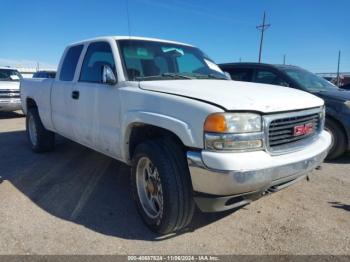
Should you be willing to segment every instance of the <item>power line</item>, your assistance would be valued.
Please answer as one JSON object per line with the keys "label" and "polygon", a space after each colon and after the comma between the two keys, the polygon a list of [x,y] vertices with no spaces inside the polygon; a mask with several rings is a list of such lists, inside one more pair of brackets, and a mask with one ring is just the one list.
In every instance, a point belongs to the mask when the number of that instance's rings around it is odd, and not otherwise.
{"label": "power line", "polygon": [[260,45],[259,50],[259,63],[261,63],[262,48],[263,44],[264,35],[264,31],[268,29],[271,25],[272,24],[266,24],[265,22],[266,18],[266,14],[264,11],[263,18],[263,22],[262,24],[257,26],[256,28],[261,31]]}

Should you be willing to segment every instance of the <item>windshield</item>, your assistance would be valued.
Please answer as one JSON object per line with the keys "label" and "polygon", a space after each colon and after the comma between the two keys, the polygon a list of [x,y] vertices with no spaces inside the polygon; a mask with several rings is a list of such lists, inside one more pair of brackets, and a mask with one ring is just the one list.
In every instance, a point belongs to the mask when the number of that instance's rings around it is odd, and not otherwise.
{"label": "windshield", "polygon": [[168,43],[138,40],[120,40],[119,44],[123,61],[128,78],[131,81],[162,80],[177,79],[228,79],[217,65],[201,51],[196,48],[188,46]]}
{"label": "windshield", "polygon": [[305,89],[308,91],[313,92],[320,92],[324,91],[337,89],[337,87],[326,80],[314,74],[302,69],[296,68],[282,68],[283,71]]}
{"label": "windshield", "polygon": [[22,77],[18,71],[17,70],[7,69],[0,69],[0,81],[19,81]]}

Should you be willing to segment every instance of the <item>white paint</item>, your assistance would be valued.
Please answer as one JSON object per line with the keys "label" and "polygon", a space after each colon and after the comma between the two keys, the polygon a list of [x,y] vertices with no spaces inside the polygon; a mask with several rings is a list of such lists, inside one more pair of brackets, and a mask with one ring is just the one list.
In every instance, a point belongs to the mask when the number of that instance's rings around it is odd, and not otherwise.
{"label": "white paint", "polygon": [[0,90],[9,89],[14,90],[18,90],[20,86],[20,82],[18,81],[0,81]]}
{"label": "white paint", "polygon": [[322,99],[308,93],[294,89],[285,87],[253,83],[224,80],[214,80],[205,80],[151,81],[145,81],[140,84],[141,88],[144,89],[181,95],[195,98],[211,102],[221,106],[228,110],[245,110],[258,111],[267,113],[296,110],[320,106],[324,103]]}
{"label": "white paint", "polygon": [[206,59],[204,59],[204,60],[210,69],[211,69],[218,72],[223,73],[223,71],[218,67],[220,66],[218,66],[214,63]]}
{"label": "white paint", "polygon": [[259,151],[239,153],[220,153],[205,151],[202,152],[202,158],[205,165],[213,169],[224,170],[244,171],[265,169],[267,168],[280,166],[296,162],[303,161],[304,159],[308,159],[328,149],[330,144],[330,134],[324,130],[320,135],[318,139],[307,147],[301,150],[291,153],[273,156],[268,153],[264,151]]}

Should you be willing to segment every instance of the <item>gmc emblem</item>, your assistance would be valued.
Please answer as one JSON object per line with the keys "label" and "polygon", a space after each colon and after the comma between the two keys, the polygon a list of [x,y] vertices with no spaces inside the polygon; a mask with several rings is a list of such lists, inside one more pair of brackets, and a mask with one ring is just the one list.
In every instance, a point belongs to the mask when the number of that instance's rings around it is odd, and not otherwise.
{"label": "gmc emblem", "polygon": [[308,123],[304,125],[295,126],[294,129],[294,136],[308,135],[309,134],[313,133],[314,129],[314,124],[312,123]]}

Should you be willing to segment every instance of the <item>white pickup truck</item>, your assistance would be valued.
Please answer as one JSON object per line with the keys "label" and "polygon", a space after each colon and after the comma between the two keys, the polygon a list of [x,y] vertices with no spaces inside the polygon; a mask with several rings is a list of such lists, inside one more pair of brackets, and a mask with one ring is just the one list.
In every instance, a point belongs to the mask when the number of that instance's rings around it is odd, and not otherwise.
{"label": "white pickup truck", "polygon": [[15,69],[13,69],[5,67],[0,67],[0,111],[14,111],[19,110],[21,109],[20,92],[19,88],[20,86],[20,81],[22,78],[21,74]]}
{"label": "white pickup truck", "polygon": [[293,89],[228,80],[215,63],[197,48],[183,43],[136,37],[101,37],[72,44],[66,48],[61,60],[56,78],[22,80],[21,85],[22,106],[26,116],[26,125],[29,142],[35,153],[54,149],[54,133],[59,134],[118,160],[131,166],[131,186],[138,210],[145,223],[154,231],[163,234],[180,230],[190,223],[196,204],[204,212],[222,211],[245,205],[268,192],[274,192],[291,184],[307,174],[324,160],[332,139],[324,129],[324,101],[312,95]]}

